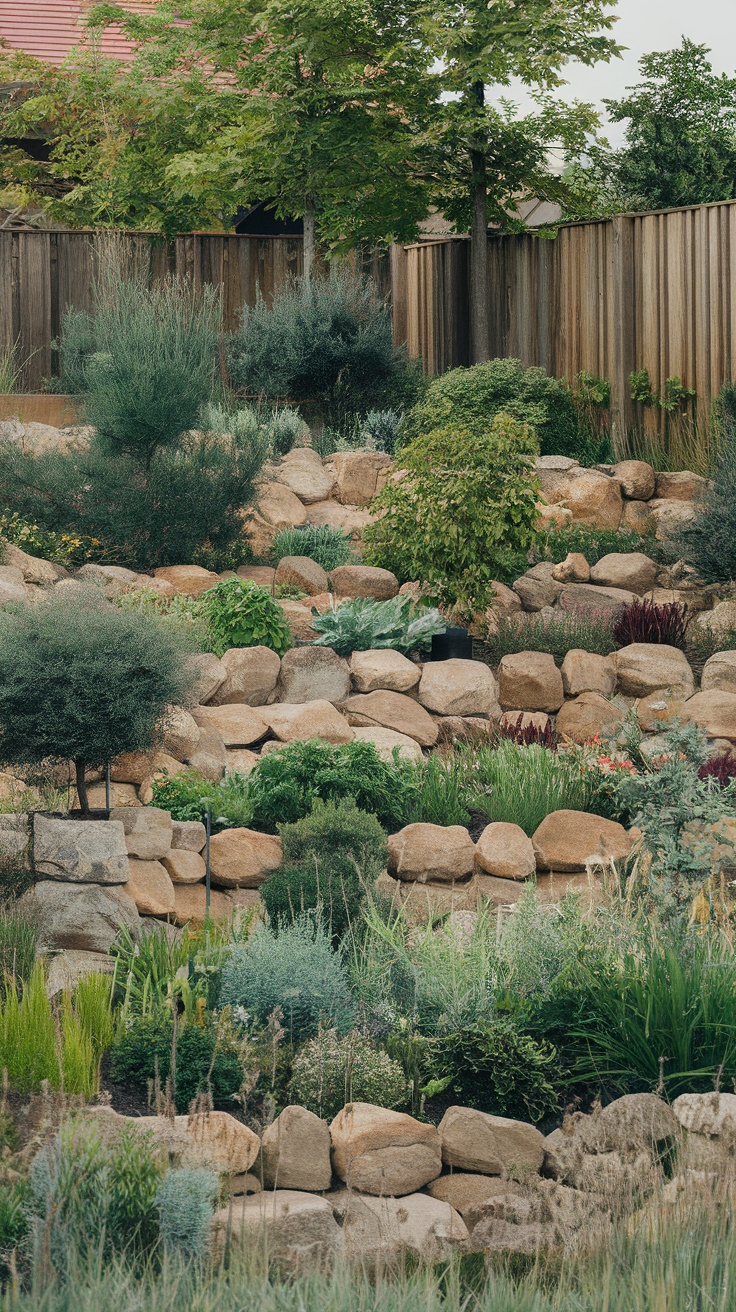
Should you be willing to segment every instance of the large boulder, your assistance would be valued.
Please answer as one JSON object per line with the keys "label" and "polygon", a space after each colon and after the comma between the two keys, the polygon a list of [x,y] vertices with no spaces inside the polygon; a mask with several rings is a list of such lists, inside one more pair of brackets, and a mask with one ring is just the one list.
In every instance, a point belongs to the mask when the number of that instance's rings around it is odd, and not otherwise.
{"label": "large boulder", "polygon": [[634,500],[625,500],[623,507],[623,511],[619,529],[621,531],[636,532],[643,538],[653,531],[653,522],[650,508],[650,502],[646,502]]}
{"label": "large boulder", "polygon": [[349,1104],[339,1112],[330,1125],[333,1170],[351,1189],[373,1195],[402,1196],[413,1193],[440,1175],[442,1166],[440,1137],[436,1127],[418,1121],[406,1114],[359,1102]]}
{"label": "large boulder", "polygon": [[655,530],[655,536],[658,541],[666,541],[676,536],[681,529],[691,523],[695,515],[695,507],[693,502],[675,498],[655,498],[648,503],[650,518]]}
{"label": "large boulder", "polygon": [[350,692],[351,682],[348,662],[328,647],[301,647],[288,650],[282,659],[280,673],[276,691],[278,701],[291,704],[302,704],[317,700],[322,700],[333,703],[342,702]]}
{"label": "large boulder", "polygon": [[655,586],[658,573],[658,565],[643,553],[635,552],[629,553],[610,553],[602,557],[590,570],[590,580],[592,584],[608,587],[627,589],[640,596]]}
{"label": "large boulder", "polygon": [[255,1251],[266,1249],[270,1261],[295,1273],[300,1271],[311,1272],[332,1267],[344,1248],[343,1234],[335,1219],[331,1205],[326,1199],[304,1191],[278,1189],[249,1196],[236,1196],[214,1215],[212,1241],[214,1257],[222,1257],[227,1247],[250,1255]]}
{"label": "large boulder", "polygon": [[353,730],[354,741],[368,742],[372,744],[382,759],[391,762],[396,750],[400,759],[404,759],[419,762],[423,757],[422,749],[416,741],[408,736],[383,727],[374,726],[372,727],[358,727]]}
{"label": "large boulder", "polygon": [[48,959],[46,975],[46,995],[51,999],[63,992],[72,993],[80,979],[92,974],[111,974],[115,966],[115,959],[108,954],[97,952],[66,950],[55,954]]}
{"label": "large boulder", "polygon": [[303,527],[306,522],[306,512],[301,501],[289,487],[279,481],[260,484],[258,491],[256,519],[270,528],[271,541],[278,531],[294,527]]}
{"label": "large boulder", "polygon": [[225,747],[246,747],[259,742],[267,736],[269,728],[268,721],[259,712],[244,704],[237,703],[217,706],[202,706],[194,708],[193,715],[199,727],[213,727],[221,736]]}
{"label": "large boulder", "polygon": [[300,1106],[287,1106],[263,1132],[262,1149],[263,1183],[267,1188],[304,1190],[310,1192],[321,1192],[330,1188],[332,1178],[330,1133],[327,1123],[310,1111]]}
{"label": "large boulder", "polygon": [[325,462],[328,472],[334,473],[336,485],[336,499],[343,505],[354,507],[366,507],[386,482],[392,466],[391,458],[382,452],[359,451],[337,452]]}
{"label": "large boulder", "polygon": [[352,1192],[344,1191],[334,1198],[334,1204],[341,1214],[346,1256],[366,1266],[369,1271],[399,1262],[409,1254],[423,1262],[433,1264],[449,1261],[454,1255],[468,1247],[468,1230],[462,1218],[448,1202],[420,1192],[399,1198],[362,1196]]}
{"label": "large boulder", "polygon": [[61,579],[67,576],[68,571],[62,566],[27,553],[3,538],[1,555],[4,565],[19,570],[23,582],[42,587],[52,587]]}
{"label": "large boulder", "polygon": [[[195,884],[174,884],[174,910],[171,918],[176,926],[191,925],[197,929],[206,923],[206,889],[204,883],[200,882]],[[234,910],[234,905],[229,896],[213,888],[210,897],[210,919],[216,923],[229,923]]]}
{"label": "large boulder", "polygon": [[701,691],[718,691],[736,694],[736,651],[721,651],[716,653],[705,662],[701,678]]}
{"label": "large boulder", "polygon": [[657,499],[669,499],[690,502],[700,499],[706,490],[708,485],[707,479],[690,471],[665,471],[657,474],[655,495]]}
{"label": "large boulder", "polygon": [[230,828],[212,836],[210,846],[211,880],[214,885],[227,888],[258,888],[274,870],[278,869],[282,860],[282,845],[279,837],[244,828]]}
{"label": "large boulder", "polygon": [[302,741],[317,738],[336,744],[343,744],[353,740],[353,731],[348,720],[329,702],[322,698],[300,704],[276,704],[264,709],[264,714],[275,737],[283,742]]}
{"label": "large boulder", "polygon": [[262,646],[243,648],[230,648],[224,654],[220,663],[225,677],[219,686],[209,697],[201,700],[217,705],[241,704],[253,707],[266,705],[277,684],[281,664],[279,656],[270,648]]}
{"label": "large boulder", "polygon": [[478,865],[487,873],[502,879],[523,880],[533,875],[536,869],[536,861],[532,841],[518,825],[507,822],[493,822],[485,827],[480,836],[476,845],[475,855]]}
{"label": "large boulder", "polygon": [[181,850],[197,853],[201,853],[205,847],[206,837],[205,825],[199,821],[188,821],[172,820],[172,836],[171,845],[172,849]]}
{"label": "large boulder", "polygon": [[88,883],[102,885],[119,885],[128,881],[128,857],[123,826],[120,821],[85,821],[54,819],[37,813],[34,818],[34,867],[37,875],[53,880],[75,883]]}
{"label": "large boulder", "polygon": [[555,565],[551,562],[541,562],[528,570],[513,583],[513,590],[517,595],[524,610],[530,612],[537,612],[545,607],[554,605],[562,590],[563,585],[555,576]]}
{"label": "large boulder", "polygon": [[500,716],[496,681],[489,667],[479,661],[460,659],[450,659],[443,661],[428,662],[424,665],[418,691],[419,702],[429,710],[438,714],[464,716],[469,715]]}
{"label": "large boulder", "polygon": [[701,726],[709,737],[725,739],[736,743],[736,693],[714,689],[709,689],[695,694],[684,703],[684,715]]}
{"label": "large boulder", "polygon": [[460,825],[444,826],[421,822],[407,825],[397,833],[390,836],[388,842],[388,869],[403,881],[415,881],[440,880],[450,882],[467,878],[473,871],[475,859],[475,846],[467,830]]}
{"label": "large boulder", "polygon": [[624,859],[630,852],[633,840],[621,824],[590,813],[571,810],[561,810],[550,813],[541,823],[532,838],[538,869],[565,873],[585,870],[587,860],[601,856],[615,861]]}
{"label": "large boulder", "polygon": [[163,865],[168,874],[172,884],[195,884],[205,879],[206,873],[205,861],[199,853],[191,850],[172,849],[163,860]]}
{"label": "large boulder", "polygon": [[157,860],[166,856],[172,846],[173,830],[171,815],[167,811],[154,807],[138,807],[113,808],[110,813],[110,820],[120,822],[124,832],[126,849],[130,857],[146,860]]}
{"label": "large boulder", "polygon": [[430,1197],[446,1202],[464,1218],[473,1214],[478,1207],[489,1199],[506,1191],[509,1185],[502,1177],[458,1171],[454,1171],[450,1174],[441,1176],[426,1187]]}
{"label": "large boulder", "polygon": [[519,1178],[526,1174],[539,1171],[544,1161],[544,1137],[535,1127],[524,1122],[488,1114],[468,1107],[451,1106],[445,1113],[439,1126],[443,1163],[448,1166],[489,1175],[506,1175]]}
{"label": "large boulder", "polygon": [[625,606],[636,600],[636,596],[631,590],[618,588],[605,587],[592,584],[572,583],[564,586],[560,594],[558,603],[561,610],[572,612],[596,612],[602,615],[611,616],[616,614]]}
{"label": "large boulder", "polygon": [[377,690],[384,690],[402,693],[407,692],[418,684],[422,673],[421,668],[402,654],[390,649],[378,649],[365,651],[356,651],[351,655],[349,664],[354,690],[359,693],[367,693]]}
{"label": "large boulder", "polygon": [[29,814],[18,812],[0,813],[0,861],[12,861],[17,869],[26,869],[29,865],[31,845],[31,819]]}
{"label": "large boulder", "polygon": [[200,739],[196,750],[189,759],[189,767],[208,779],[217,782],[222,778],[227,762],[227,751],[223,737],[213,724],[203,724],[200,729]]}
{"label": "large boulder", "polygon": [[175,906],[174,886],[166,867],[158,860],[143,860],[129,858],[129,879],[122,889],[131,897],[141,915],[160,917],[165,917],[173,913]]}
{"label": "large boulder", "polygon": [[335,483],[334,476],[324,464],[317,451],[309,447],[295,447],[281,460],[275,471],[275,478],[281,483],[287,486],[304,505],[310,505],[329,499],[332,494]]}
{"label": "large boulder", "polygon": [[649,643],[633,643],[619,650],[612,658],[615,664],[618,691],[626,696],[645,697],[656,690],[667,688],[685,698],[691,697],[694,691],[694,676],[686,657],[680,649],[665,644]]}
{"label": "large boulder", "polygon": [[499,666],[499,700],[502,708],[552,712],[557,711],[564,702],[564,691],[561,673],[550,654],[532,650],[504,655]]}
{"label": "large boulder", "polygon": [[330,587],[336,598],[367,598],[379,601],[387,600],[397,595],[399,588],[398,578],[390,571],[382,568],[360,565],[343,565],[332,570],[329,576]]}
{"label": "large boulder", "polygon": [[172,705],[167,708],[162,720],[162,732],[161,749],[169,755],[182,762],[188,762],[196,750],[200,736],[200,730],[190,713],[182,707]]}
{"label": "large boulder", "polygon": [[282,557],[278,564],[274,582],[276,587],[284,587],[295,588],[309,596],[316,595],[326,592],[329,588],[329,581],[327,573],[319,563],[307,556],[293,555]]}
{"label": "large boulder", "polygon": [[613,475],[619,482],[623,496],[628,499],[640,501],[648,501],[655,495],[656,477],[654,469],[647,462],[636,460],[625,460],[617,463],[613,469]]}
{"label": "large boulder", "polygon": [[107,954],[123,926],[136,936],[140,926],[140,917],[134,901],[119,884],[114,886],[91,883],[75,884],[44,880],[35,884],[22,900],[38,918],[41,944],[52,950],[67,949]]}
{"label": "large boulder", "polygon": [[157,568],[154,572],[154,579],[162,579],[171,584],[176,593],[196,598],[204,592],[217,585],[219,577],[216,573],[195,565],[176,565]]}
{"label": "large boulder", "polygon": [[571,649],[566,655],[561,666],[561,671],[564,691],[567,697],[576,697],[585,692],[593,692],[605,697],[612,695],[615,689],[616,677],[615,663],[610,656],[602,656],[579,649]]}
{"label": "large boulder", "polygon": [[736,601],[723,601],[716,605],[712,610],[698,615],[695,619],[695,624],[717,635],[724,635],[732,630],[736,630]]}
{"label": "large boulder", "polygon": [[542,491],[547,501],[552,504],[560,504],[571,510],[573,522],[613,530],[618,529],[622,512],[621,488],[617,479],[595,470],[576,466],[566,471],[541,471],[540,476]]}
{"label": "large boulder", "polygon": [[378,690],[367,694],[355,694],[348,698],[342,706],[350,725],[361,727],[379,726],[389,728],[414,739],[422,747],[432,747],[437,743],[438,728],[428,711],[416,701],[406,695],[390,691]]}
{"label": "large boulder", "polygon": [[190,694],[192,702],[199,704],[204,704],[211,701],[225,682],[227,675],[225,667],[215,654],[210,652],[195,652],[187,658],[186,667],[192,674],[194,679]]}
{"label": "large boulder", "polygon": [[565,702],[557,714],[556,727],[558,734],[580,744],[599,739],[613,736],[623,724],[624,713],[620,708],[596,692],[584,692],[574,699]]}

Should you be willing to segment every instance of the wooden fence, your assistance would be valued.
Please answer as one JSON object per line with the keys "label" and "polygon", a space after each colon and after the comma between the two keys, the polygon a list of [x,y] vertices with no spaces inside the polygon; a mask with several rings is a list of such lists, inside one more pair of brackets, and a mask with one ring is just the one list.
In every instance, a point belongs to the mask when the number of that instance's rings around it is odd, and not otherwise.
{"label": "wooden fence", "polygon": [[[723,383],[736,378],[736,201],[565,226],[552,241],[531,234],[490,238],[489,298],[491,311],[490,354],[516,357],[570,379],[583,369],[611,382],[613,422],[624,429],[641,417],[630,400],[629,373],[647,367],[655,392],[662,392],[667,378],[676,375],[697,392],[699,405],[708,405]],[[18,357],[26,362],[24,384],[31,391],[55,370],[52,346],[65,306],[88,307],[94,262],[94,233],[0,231],[0,352],[18,341]],[[389,258],[371,266],[393,303],[394,336],[434,374],[468,362],[469,242],[456,239],[391,249]],[[254,303],[258,288],[267,301],[292,276],[301,273],[302,238],[191,234],[166,245],[141,235],[130,240],[148,260],[152,277],[169,270],[187,274],[196,283],[221,283],[226,327],[234,328],[240,306]]]}

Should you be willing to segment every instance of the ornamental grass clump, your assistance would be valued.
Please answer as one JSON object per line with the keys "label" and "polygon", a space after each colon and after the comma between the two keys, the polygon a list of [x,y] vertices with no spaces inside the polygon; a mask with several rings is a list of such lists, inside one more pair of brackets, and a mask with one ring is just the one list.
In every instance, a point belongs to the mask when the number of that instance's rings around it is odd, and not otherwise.
{"label": "ornamental grass clump", "polygon": [[530,838],[546,816],[556,810],[588,810],[592,784],[583,770],[577,756],[552,750],[538,744],[522,745],[505,739],[495,745],[463,750],[467,774],[467,796],[469,808],[486,816],[489,821],[502,821],[518,824]]}
{"label": "ornamental grass clump", "polygon": [[334,528],[328,525],[308,525],[304,526],[281,530],[275,537],[272,543],[270,554],[272,560],[276,565],[284,556],[305,556],[315,561],[328,572],[350,562],[353,556],[353,550],[350,535],[338,528]]}
{"label": "ornamental grass clump", "polygon": [[530,613],[518,614],[494,613],[484,643],[489,662],[495,665],[506,655],[527,651],[536,651],[551,654],[559,664],[570,650],[580,650],[606,656],[617,650],[610,612],[574,610],[554,612],[548,615]]}
{"label": "ornamental grass clump", "polygon": [[622,648],[634,643],[653,643],[669,645],[685,651],[687,647],[687,638],[690,619],[687,606],[676,602],[657,604],[650,601],[637,599],[625,606],[613,623],[613,634],[617,647]]}

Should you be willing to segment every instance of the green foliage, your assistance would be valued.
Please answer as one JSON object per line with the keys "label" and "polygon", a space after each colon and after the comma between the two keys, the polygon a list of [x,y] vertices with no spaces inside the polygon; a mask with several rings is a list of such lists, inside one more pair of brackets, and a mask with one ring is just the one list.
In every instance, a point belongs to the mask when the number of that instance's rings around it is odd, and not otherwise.
{"label": "green foliage", "polygon": [[0,1184],[0,1283],[5,1286],[14,1267],[17,1271],[17,1262],[13,1261],[13,1268],[10,1264],[13,1256],[25,1241],[29,1227],[28,1209],[29,1195],[29,1186],[26,1180],[22,1179],[11,1183]]}
{"label": "green foliage", "polygon": [[10,1086],[22,1093],[38,1091],[46,1079],[52,1087],[59,1087],[61,1080],[56,1028],[51,1005],[47,997],[43,965],[38,961],[34,966],[21,992],[18,981],[6,983],[4,996],[0,1010],[0,1060],[3,1068],[7,1069]]}
{"label": "green foliage", "polygon": [[722,582],[736,579],[736,420],[723,408],[721,444],[715,467],[712,472],[712,483],[697,506],[694,519],[680,529],[676,540],[678,549],[705,582]]}
{"label": "green foliage", "polygon": [[430,1089],[435,1088],[455,1103],[493,1114],[535,1122],[542,1120],[556,1110],[559,1104],[559,1070],[555,1049],[549,1044],[521,1033],[507,1020],[496,1020],[475,1025],[426,1043],[422,1054],[425,1072],[431,1079]]}
{"label": "green foliage", "polygon": [[633,371],[629,375],[631,401],[646,406],[652,406],[656,404],[657,398],[653,392],[650,375],[646,367],[639,370]]}
{"label": "green foliage", "polygon": [[[500,411],[491,419],[455,419],[429,431],[422,429],[418,415],[415,421],[421,430],[402,451],[400,466],[406,473],[400,480],[389,482],[372,504],[379,517],[365,531],[366,563],[391,568],[402,581],[421,580],[438,599],[478,609],[489,602],[492,581],[502,575],[519,552],[528,549],[535,539],[537,486],[534,471],[535,440],[528,425]],[[450,395],[437,407],[443,414],[454,405]]]}
{"label": "green foliage", "polygon": [[267,411],[248,406],[233,411],[216,404],[209,404],[203,409],[202,422],[206,430],[220,436],[229,435],[241,445],[250,444],[254,445],[265,444],[272,453],[278,457],[286,455],[295,445],[303,445],[309,434],[309,428],[296,410],[288,407]]}
{"label": "green foliage", "polygon": [[697,395],[696,391],[684,385],[678,374],[667,377],[662,395],[654,393],[648,369],[646,367],[629,374],[631,401],[647,407],[656,406],[668,413],[673,414],[684,409]]}
{"label": "green foliage", "polygon": [[165,1249],[169,1255],[178,1255],[188,1261],[204,1262],[208,1255],[210,1235],[215,1208],[219,1197],[220,1184],[218,1176],[212,1171],[201,1168],[186,1168],[170,1171],[159,1184],[156,1201],[161,1238]]}
{"label": "green foliage", "polygon": [[28,553],[67,567],[82,565],[97,555],[100,545],[95,539],[59,533],[47,529],[15,512],[6,512],[0,516],[0,538]]}
{"label": "green foliage", "polygon": [[255,306],[243,308],[241,326],[228,342],[228,368],[233,385],[249,394],[274,400],[309,401],[318,402],[326,419],[332,423],[376,405],[414,400],[420,386],[415,365],[411,367],[404,352],[393,346],[391,314],[370,281],[358,279],[347,269],[333,266],[327,277],[299,282],[278,293],[268,307],[261,298]]}
{"label": "green foliage", "polygon": [[416,784],[416,794],[408,799],[404,817],[404,824],[421,822],[445,826],[456,825],[467,825],[471,822],[468,810],[468,785],[466,767],[463,758],[454,753],[444,758],[434,752],[420,761],[412,763]]}
{"label": "green foliage", "polygon": [[531,613],[520,615],[500,613],[488,633],[484,645],[490,663],[496,665],[504,655],[528,651],[548,652],[560,663],[569,650],[576,649],[607,656],[616,650],[610,614],[584,611],[557,612],[550,616]]}
{"label": "green foliage", "polygon": [[372,743],[358,742],[337,746],[316,739],[305,742],[295,741],[276,752],[261,756],[248,778],[248,790],[253,809],[253,827],[274,833],[279,823],[291,823],[311,813],[316,800],[330,801],[351,798],[362,811],[372,812],[386,829],[394,829],[402,825],[407,803],[415,789],[415,776],[408,762],[395,759],[390,762],[384,761]]}
{"label": "green foliage", "polygon": [[[233,1100],[239,1093],[243,1078],[239,1047],[235,1036],[225,1018],[217,1020],[207,1011],[199,1018],[181,1024],[177,1035],[175,1085],[172,1089],[176,1110],[183,1115],[194,1101],[204,1095],[211,1097],[213,1106],[232,1110]],[[172,1077],[171,1061],[172,1057],[173,1023],[170,1008],[139,1016],[130,1016],[120,1029],[109,1050],[107,1070],[112,1081],[136,1090],[144,1098],[158,1075],[161,1090]]]}
{"label": "green foliage", "polygon": [[541,558],[558,563],[564,560],[568,553],[581,553],[592,567],[604,556],[611,553],[648,552],[655,544],[634,531],[604,529],[586,525],[572,525],[568,527],[549,529],[540,539],[535,552]]}
{"label": "green foliage", "polygon": [[285,529],[276,534],[271,547],[271,559],[276,563],[285,556],[296,555],[305,556],[316,561],[328,572],[350,562],[353,554],[350,535],[338,528],[333,528],[327,525],[307,525],[299,528]]}
{"label": "green foliage", "polygon": [[0,993],[4,988],[7,977],[13,979],[23,988],[33,972],[40,938],[40,928],[37,917],[23,904],[13,899],[9,899],[0,903]]}
{"label": "green foliage", "polygon": [[0,1006],[0,1061],[7,1072],[11,1087],[22,1093],[37,1092],[45,1080],[54,1088],[63,1088],[66,1093],[92,1098],[99,1090],[99,1063],[103,1051],[111,1039],[113,1026],[109,977],[94,975],[78,984],[72,995],[65,993],[52,1004],[47,997],[43,962],[31,963],[27,956],[30,941],[21,944],[22,954],[16,954],[16,976],[6,976]]}
{"label": "green foliage", "polygon": [[400,1064],[358,1031],[354,1030],[342,1037],[333,1030],[320,1029],[316,1037],[304,1044],[294,1059],[289,1093],[293,1102],[306,1107],[320,1117],[331,1120],[347,1102],[358,1101],[389,1108],[405,1107],[409,1093],[406,1077]]}
{"label": "green foliage", "polygon": [[168,810],[174,819],[205,821],[207,809],[211,814],[212,832],[234,827],[250,827],[254,817],[254,806],[249,795],[247,777],[235,772],[227,774],[220,782],[214,782],[192,770],[188,770],[169,778],[154,779],[152,787],[153,795],[151,805]]}
{"label": "green foliage", "polygon": [[468,805],[486,815],[489,821],[503,821],[518,824],[531,837],[545,816],[556,810],[587,810],[590,785],[577,759],[565,753],[557,753],[539,745],[521,746],[509,740],[502,740],[495,746],[482,746],[466,755],[469,776]]}
{"label": "green foliage", "polygon": [[328,646],[342,656],[348,656],[354,651],[390,648],[407,655],[429,649],[433,634],[445,632],[446,622],[436,609],[416,606],[410,597],[398,595],[388,600],[378,602],[364,597],[344,602],[323,613],[313,610],[313,627],[319,634],[313,645]]}
{"label": "green foliage", "polygon": [[80,596],[76,593],[55,594],[41,605],[23,602],[0,613],[0,749],[6,762],[38,763],[50,758],[75,760],[80,801],[84,806],[83,766],[101,766],[123,752],[149,750],[156,740],[163,710],[169,704],[185,701],[190,676],[184,666],[185,650],[180,634],[141,615],[112,607],[91,593]]}
{"label": "green foliage", "polygon": [[[410,441],[423,434],[449,426],[477,431],[487,430],[493,417],[500,413],[511,416],[536,433],[542,454],[564,455],[578,458],[580,438],[575,408],[569,392],[564,383],[550,376],[541,368],[524,366],[519,360],[498,358],[484,364],[451,370],[431,381],[424,396],[405,418],[401,437]],[[530,445],[525,453],[536,454]]]}
{"label": "green foliage", "polygon": [[404,413],[390,409],[385,410],[371,410],[364,417],[362,423],[362,433],[365,437],[366,445],[370,448],[393,455]]}
{"label": "green foliage", "polygon": [[318,916],[307,913],[292,924],[281,927],[278,934],[262,923],[257,925],[247,944],[234,946],[223,967],[220,999],[221,1005],[237,1008],[264,1025],[278,1007],[288,1036],[293,1041],[309,1038],[316,1033],[321,1022],[329,1023],[342,1034],[350,1028],[353,1008],[346,969],[341,958],[332,948],[329,935]]}
{"label": "green foliage", "polygon": [[213,649],[218,656],[233,647],[267,646],[282,656],[291,646],[290,630],[282,610],[273,599],[269,590],[247,580],[230,579],[222,581],[202,595],[198,612],[203,616],[213,640]]}

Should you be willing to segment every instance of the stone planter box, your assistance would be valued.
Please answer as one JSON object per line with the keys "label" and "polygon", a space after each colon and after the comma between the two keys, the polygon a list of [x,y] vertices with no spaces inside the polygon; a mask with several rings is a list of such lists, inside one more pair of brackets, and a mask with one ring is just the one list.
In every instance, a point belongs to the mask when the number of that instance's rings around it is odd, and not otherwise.
{"label": "stone planter box", "polygon": [[56,427],[60,427],[80,422],[80,405],[76,398],[67,394],[53,393],[0,394],[0,421],[18,419],[24,422],[34,422]]}

